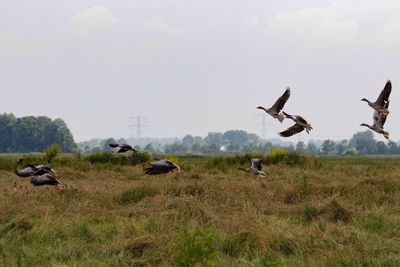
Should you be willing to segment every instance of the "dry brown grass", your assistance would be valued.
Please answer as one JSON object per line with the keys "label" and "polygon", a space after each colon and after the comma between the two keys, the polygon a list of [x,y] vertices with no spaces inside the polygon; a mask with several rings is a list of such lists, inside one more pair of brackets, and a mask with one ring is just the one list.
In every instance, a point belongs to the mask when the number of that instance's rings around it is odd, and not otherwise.
{"label": "dry brown grass", "polygon": [[189,266],[197,263],[216,266],[400,266],[400,158],[331,158],[321,159],[319,164],[291,166],[284,164],[266,166],[268,178],[260,178],[236,171],[235,167],[219,169],[218,165],[211,168],[208,159],[181,158],[182,172],[156,176],[143,175],[142,166],[133,166],[102,167],[96,164],[85,171],[70,167],[56,167],[66,187],[61,192],[53,188],[34,188],[29,183],[29,179],[17,178],[10,171],[0,171],[0,264],[7,266],[168,266],[174,265]]}

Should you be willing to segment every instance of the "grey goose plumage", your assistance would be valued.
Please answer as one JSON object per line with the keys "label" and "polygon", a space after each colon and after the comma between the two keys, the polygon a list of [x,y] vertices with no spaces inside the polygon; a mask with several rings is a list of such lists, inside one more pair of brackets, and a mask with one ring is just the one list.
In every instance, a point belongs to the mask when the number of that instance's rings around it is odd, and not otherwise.
{"label": "grey goose plumage", "polygon": [[386,108],[385,107],[386,103],[389,101],[389,97],[392,89],[392,85],[390,80],[388,80],[385,85],[383,89],[375,102],[372,102],[365,98],[361,99],[361,101],[364,101],[368,103],[368,105],[378,112],[382,113],[387,116],[389,114],[389,110]]}
{"label": "grey goose plumage", "polygon": [[[382,112],[375,111],[373,115],[373,124],[371,125],[369,125],[365,123],[360,124],[360,126],[364,126],[369,128],[377,133],[381,134],[385,137],[383,138],[389,139],[389,134],[388,132],[384,130],[384,125],[386,121],[387,115],[386,115]],[[389,105],[389,100],[385,103],[384,108],[387,109],[388,109]]]}
{"label": "grey goose plumage", "polygon": [[32,185],[37,186],[47,185],[51,185],[55,186],[62,185],[62,183],[52,175],[45,173],[47,174],[45,174],[38,176],[32,178],[31,181]]}
{"label": "grey goose plumage", "polygon": [[288,100],[291,92],[289,87],[287,87],[287,88],[283,94],[277,100],[272,107],[268,108],[265,108],[261,106],[258,106],[257,109],[261,109],[263,110],[274,118],[278,119],[281,122],[281,124],[284,119],[284,115],[280,113],[283,108],[285,104]]}
{"label": "grey goose plumage", "polygon": [[287,113],[283,112],[286,118],[290,118],[291,119],[296,123],[284,131],[280,132],[280,136],[285,137],[289,137],[301,132],[305,129],[307,133],[313,129],[309,123],[302,117],[298,115],[291,115]]}
{"label": "grey goose plumage", "polygon": [[116,153],[124,153],[130,151],[134,152],[132,153],[136,153],[139,151],[131,146],[132,145],[126,144],[110,144],[108,145],[112,148],[114,148],[116,149]]}
{"label": "grey goose plumage", "polygon": [[251,158],[251,166],[247,168],[245,168],[239,167],[238,170],[247,171],[245,172],[251,173],[255,175],[257,175],[261,177],[266,177],[266,173],[262,171],[262,159],[257,158],[253,158],[252,160]]}

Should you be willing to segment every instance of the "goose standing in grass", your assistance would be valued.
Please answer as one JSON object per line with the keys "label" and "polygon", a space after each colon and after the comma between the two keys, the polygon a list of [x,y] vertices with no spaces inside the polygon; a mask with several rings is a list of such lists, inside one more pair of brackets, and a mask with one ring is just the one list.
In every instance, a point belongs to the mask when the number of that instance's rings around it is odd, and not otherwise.
{"label": "goose standing in grass", "polygon": [[281,122],[281,124],[284,119],[284,115],[282,114],[280,114],[280,112],[289,98],[291,92],[289,87],[287,87],[287,88],[283,94],[284,95],[280,96],[273,106],[267,109],[261,106],[257,107],[257,109],[261,109],[263,110],[274,118],[278,119]]}
{"label": "goose standing in grass", "polygon": [[108,145],[112,148],[116,148],[116,153],[124,153],[128,151],[133,151],[131,152],[136,153],[139,151],[128,144],[110,144]]}
{"label": "goose standing in grass", "polygon": [[262,160],[258,158],[254,158],[252,159],[251,160],[251,165],[249,168],[245,168],[239,167],[238,170],[240,170],[248,172],[261,177],[266,177],[266,173],[262,171]]}
{"label": "goose standing in grass", "polygon": [[284,131],[279,133],[281,137],[289,137],[293,135],[301,132],[305,129],[307,133],[313,129],[311,126],[305,119],[298,115],[290,115],[284,112],[282,113],[288,118],[292,119],[295,123],[295,124]]}
{"label": "goose standing in grass", "polygon": [[[361,126],[365,126],[374,131],[384,136],[384,138],[389,139],[389,133],[383,129],[384,125],[386,121],[387,115],[386,115],[382,112],[375,111],[373,117],[373,123],[374,124],[370,125],[363,123],[359,125]],[[389,103],[389,101],[387,101],[384,106],[385,109],[388,109]]]}
{"label": "goose standing in grass", "polygon": [[392,89],[392,85],[390,80],[388,80],[385,85],[384,89],[381,92],[378,98],[375,102],[371,102],[365,98],[361,99],[361,101],[364,101],[368,103],[368,105],[378,112],[380,112],[384,114],[386,117],[389,113],[389,109],[385,108],[386,103],[389,101],[389,97]]}
{"label": "goose standing in grass", "polygon": [[55,186],[62,185],[62,183],[53,176],[47,173],[39,176],[37,176],[32,178],[31,181],[32,185],[37,186],[47,185],[51,185]]}
{"label": "goose standing in grass", "polygon": [[179,173],[180,171],[180,167],[177,165],[168,160],[167,160],[163,159],[165,160],[160,160],[153,162],[152,162],[150,167],[144,169],[145,174],[153,175],[162,174],[170,172],[172,172],[176,169]]}

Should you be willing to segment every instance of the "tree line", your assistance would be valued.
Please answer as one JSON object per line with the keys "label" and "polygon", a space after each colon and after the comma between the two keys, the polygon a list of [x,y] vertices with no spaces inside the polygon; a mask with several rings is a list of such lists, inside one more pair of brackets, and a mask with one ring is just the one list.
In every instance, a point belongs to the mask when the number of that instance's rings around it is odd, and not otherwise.
{"label": "tree line", "polygon": [[[301,141],[296,144],[292,143],[287,146],[272,144],[274,143],[259,138],[256,134],[248,133],[242,130],[230,130],[223,133],[215,132],[211,132],[205,137],[187,135],[181,139],[169,144],[161,145],[156,142],[147,144],[142,147],[136,146],[137,149],[153,153],[188,154],[186,153],[197,154],[208,154],[252,152],[255,151],[265,153],[275,148],[282,148],[293,151],[315,155],[355,155],[378,154],[400,154],[400,148],[396,142],[390,141],[386,143],[382,141],[376,141],[373,134],[370,130],[356,133],[348,140],[341,140],[337,141],[328,139],[321,142],[310,142],[306,143]],[[108,143],[127,143],[127,140],[121,139],[108,138],[103,140],[94,140],[80,143],[81,150],[85,153],[91,153],[103,151],[110,151]]]}
{"label": "tree line", "polygon": [[41,152],[53,144],[59,144],[61,147],[63,152],[72,152],[76,150],[77,146],[69,129],[64,121],[58,118],[53,120],[44,116],[33,117],[35,116],[29,116],[18,118],[12,113],[5,113],[0,115],[0,153],[6,153]]}

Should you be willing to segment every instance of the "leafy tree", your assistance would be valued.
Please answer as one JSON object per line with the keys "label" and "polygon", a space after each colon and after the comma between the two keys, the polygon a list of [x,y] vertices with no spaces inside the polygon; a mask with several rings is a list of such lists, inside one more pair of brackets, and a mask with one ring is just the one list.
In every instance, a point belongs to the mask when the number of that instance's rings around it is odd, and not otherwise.
{"label": "leafy tree", "polygon": [[306,151],[306,146],[304,142],[303,141],[299,141],[296,146],[296,151],[300,153],[305,153]]}
{"label": "leafy tree", "polygon": [[222,146],[223,142],[223,134],[221,133],[211,132],[210,131],[204,140],[208,145],[215,145],[213,146],[218,147]]}
{"label": "leafy tree", "polygon": [[308,142],[310,143],[307,144],[307,148],[306,149],[309,154],[314,155],[318,154],[318,150],[317,146],[313,143]]}
{"label": "leafy tree", "polygon": [[397,154],[399,153],[399,149],[397,143],[394,142],[390,140],[387,145],[387,149],[388,147],[387,152],[390,154]]}
{"label": "leafy tree", "polygon": [[322,153],[327,155],[328,154],[334,154],[335,152],[335,142],[332,140],[327,139],[327,140],[324,141],[321,147],[321,149]]}
{"label": "leafy tree", "polygon": [[386,154],[388,149],[385,143],[386,142],[381,141],[377,141],[379,142],[376,142],[376,148],[375,150],[376,154],[383,155],[381,154]]}
{"label": "leafy tree", "polygon": [[350,141],[350,144],[356,149],[359,154],[370,154],[374,153],[375,147],[375,140],[373,136],[373,133],[369,130],[362,132],[358,132],[354,134]]}
{"label": "leafy tree", "polygon": [[336,149],[335,147],[336,153],[336,154],[341,155],[343,154],[345,150],[349,147],[348,140],[341,140],[336,143]]}

